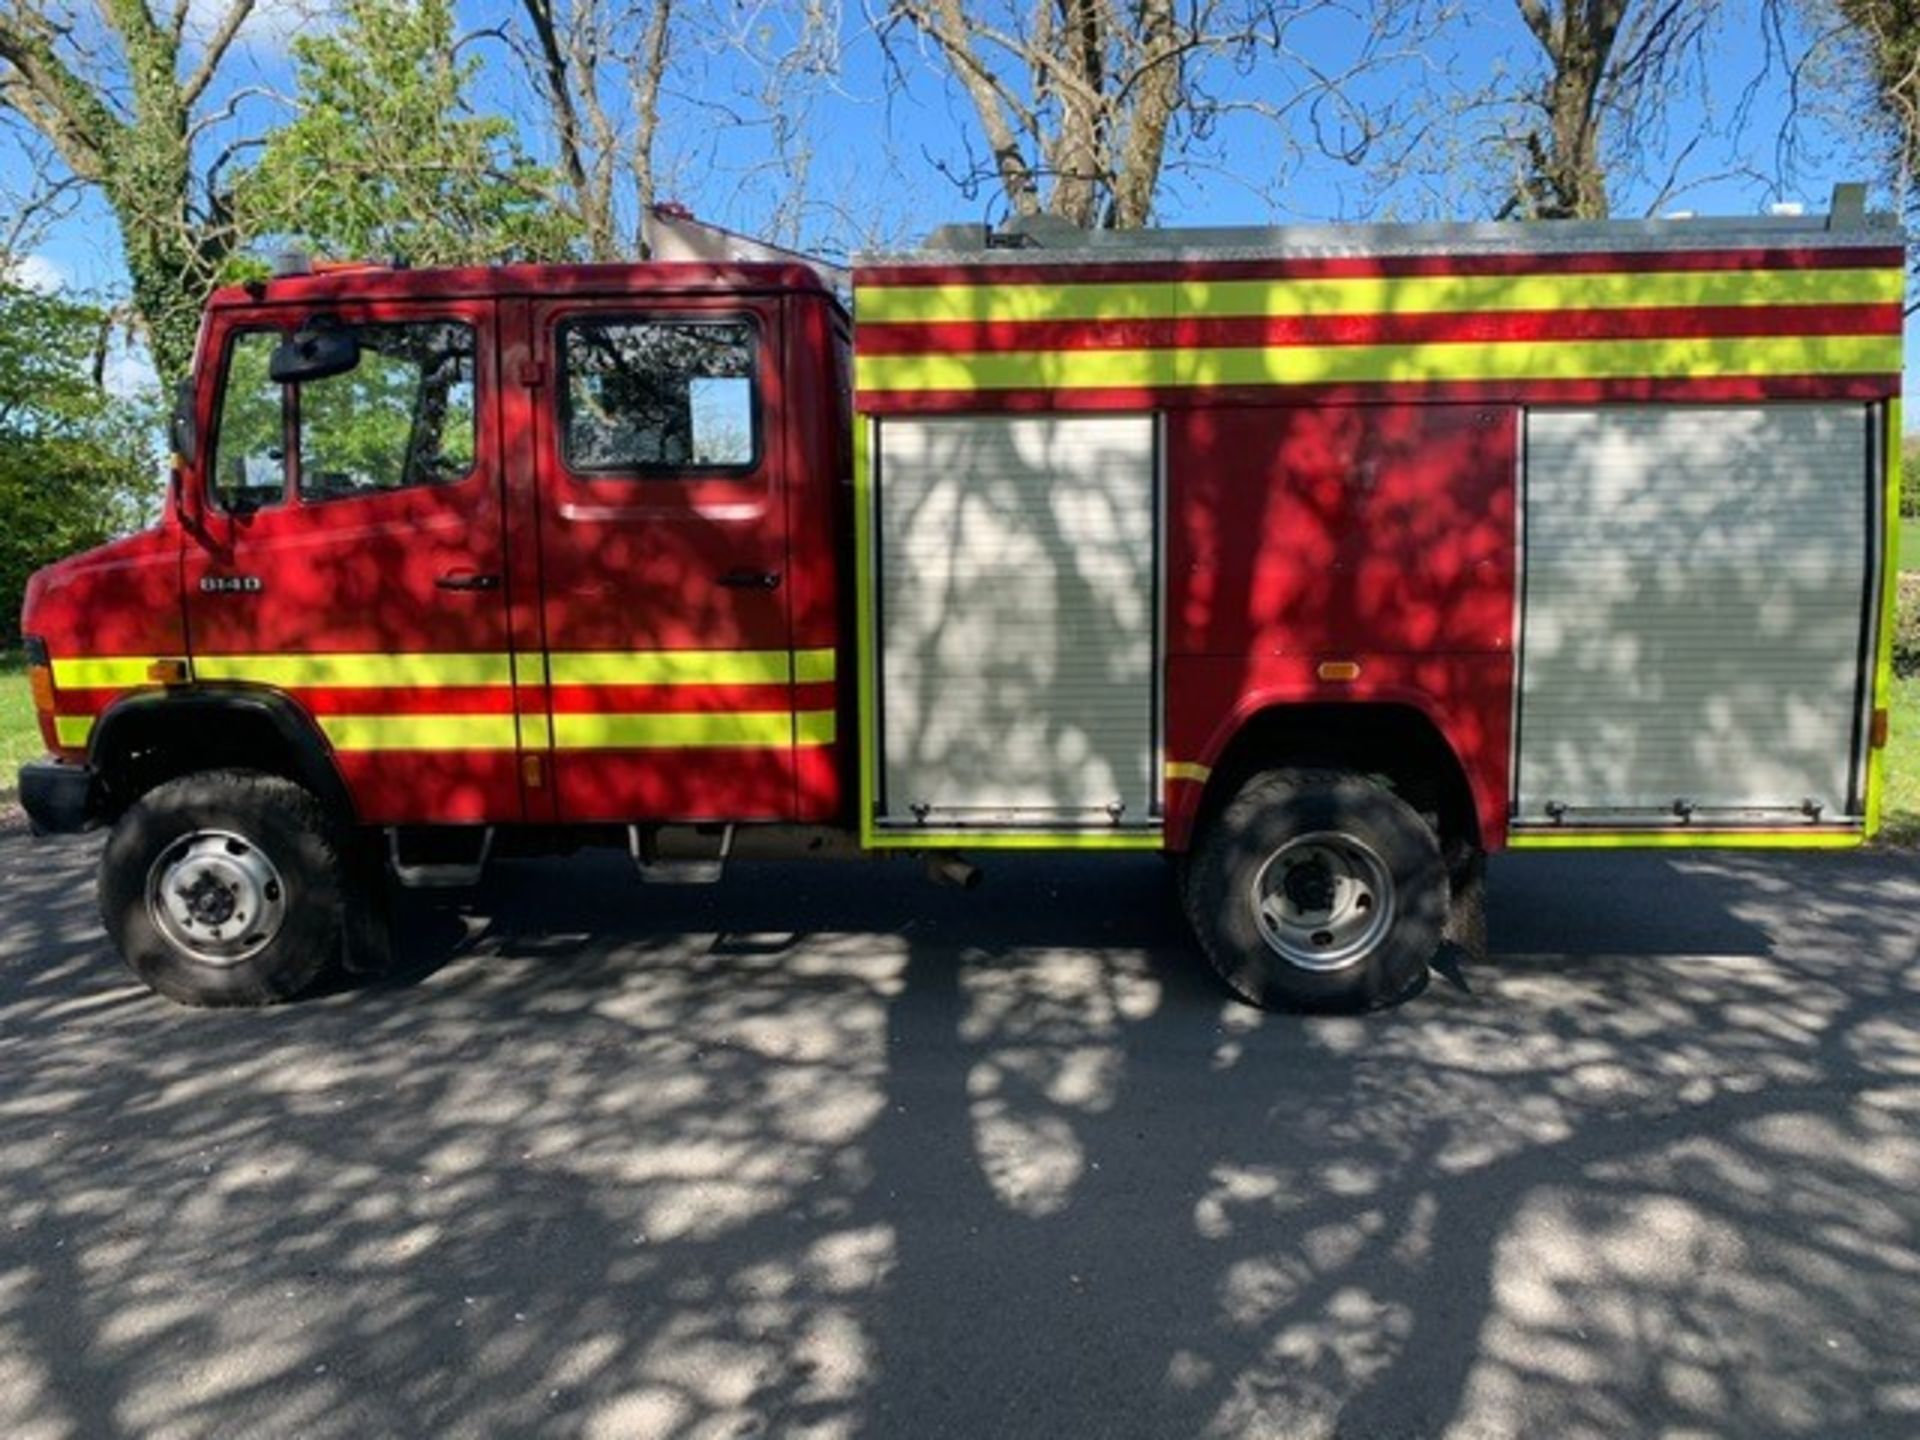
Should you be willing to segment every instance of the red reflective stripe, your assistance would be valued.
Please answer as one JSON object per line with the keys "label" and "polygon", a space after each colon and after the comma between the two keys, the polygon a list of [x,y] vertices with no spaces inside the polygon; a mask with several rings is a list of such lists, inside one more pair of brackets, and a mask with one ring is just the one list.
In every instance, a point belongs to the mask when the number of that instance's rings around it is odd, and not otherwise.
{"label": "red reflective stripe", "polygon": [[1586,380],[1493,381],[1433,381],[1254,386],[1083,387],[1054,389],[859,391],[855,408],[865,414],[1174,409],[1208,405],[1396,400],[1401,401],[1516,403],[1581,403],[1619,401],[1879,400],[1900,393],[1900,375],[1729,376],[1694,379],[1653,377]]}
{"label": "red reflective stripe", "polygon": [[1746,307],[1697,307],[1301,316],[1189,317],[1166,319],[888,323],[862,327],[858,344],[862,355],[1110,349],[1221,348],[1676,338],[1727,336],[1895,334],[1903,320],[1899,304]]}
{"label": "red reflective stripe", "polygon": [[512,689],[506,685],[486,686],[382,687],[342,687],[292,688],[284,691],[310,712],[321,715],[500,714],[512,713],[514,707]]}
{"label": "red reflective stripe", "polygon": [[784,684],[760,685],[563,685],[552,687],[552,703],[555,713],[601,714],[698,713],[756,713],[834,708],[834,687],[832,681],[790,687]]}
{"label": "red reflective stripe", "polygon": [[97,717],[119,699],[132,692],[129,688],[108,689],[104,688],[75,689],[62,687],[57,693],[54,712],[57,716],[76,717]]}
{"label": "red reflective stripe", "polygon": [[883,265],[855,267],[855,288],[1032,284],[1052,285],[1214,279],[1362,278],[1408,276],[1693,272],[1759,269],[1790,270],[1893,268],[1904,266],[1904,253],[1899,247],[1850,247],[1842,248],[1751,248],[1718,250],[1322,257],[1240,260],[1193,259],[961,265]]}

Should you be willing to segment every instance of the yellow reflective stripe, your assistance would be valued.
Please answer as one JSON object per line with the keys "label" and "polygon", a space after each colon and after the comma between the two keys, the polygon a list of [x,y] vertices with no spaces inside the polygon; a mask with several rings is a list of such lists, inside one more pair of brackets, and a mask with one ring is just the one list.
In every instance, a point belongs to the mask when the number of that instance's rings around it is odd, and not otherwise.
{"label": "yellow reflective stripe", "polygon": [[59,715],[54,718],[55,737],[59,745],[64,748],[82,748],[87,744],[94,724],[94,718],[90,716],[79,716]]}
{"label": "yellow reflective stripe", "polygon": [[[552,748],[553,736],[546,709],[546,696],[523,697],[516,695],[516,722],[519,744],[522,750],[530,752],[544,751]],[[543,650],[515,651],[511,657],[515,686],[538,690],[548,683],[547,655]]]}
{"label": "yellow reflective stripe", "polygon": [[794,736],[797,745],[824,745],[833,743],[836,738],[836,714],[832,711],[804,711],[795,715]]}
{"label": "yellow reflective stripe", "polygon": [[1004,284],[860,287],[857,304],[861,324],[1122,319],[1243,316],[1357,315],[1708,306],[1752,307],[1899,303],[1904,295],[1904,274],[1896,268],[1741,271],[1324,278],[1161,281],[1076,284]]}
{"label": "yellow reflective stripe", "polygon": [[836,659],[834,649],[816,649],[793,652],[794,678],[797,683],[814,683],[832,681],[835,677]]}
{"label": "yellow reflective stripe", "polygon": [[548,656],[550,680],[555,685],[631,684],[636,685],[716,684],[771,684],[788,682],[793,662],[790,651],[709,651],[687,650],[646,652],[555,652]]}
{"label": "yellow reflective stripe", "polygon": [[509,714],[490,715],[370,715],[317,717],[322,730],[335,749],[343,751],[514,750],[517,744],[515,717]]}
{"label": "yellow reflective stripe", "polygon": [[1126,831],[1046,832],[1012,831],[940,831],[915,828],[875,829],[862,840],[865,847],[875,849],[1063,850],[1161,850],[1164,843],[1159,832]]}
{"label": "yellow reflective stripe", "polygon": [[1196,763],[1184,762],[1168,762],[1165,766],[1165,777],[1170,780],[1203,783],[1208,779],[1211,773],[1210,767]]}
{"label": "yellow reflective stripe", "polygon": [[621,713],[615,714],[557,713],[552,717],[555,749],[782,748],[793,744],[794,718],[790,711],[719,713]]}
{"label": "yellow reflective stripe", "polygon": [[1897,373],[1901,364],[1901,339],[1897,336],[1708,337],[1578,342],[1481,342],[1402,346],[1318,346],[971,353],[860,356],[857,385],[863,391],[967,390],[1418,382],[1444,380],[1565,380],[1661,376],[1700,378],[1727,375],[1870,374]]}
{"label": "yellow reflective stripe", "polygon": [[[800,651],[697,651],[607,652],[427,653],[198,656],[193,663],[195,678],[216,681],[242,681],[289,688],[390,688],[524,684],[777,684],[794,677],[811,682],[834,678],[834,651],[820,649]],[[126,659],[55,661],[55,682],[77,688],[148,684],[147,668],[157,662],[151,656]]]}
{"label": "yellow reflective stripe", "polygon": [[874,842],[879,751],[875,703],[877,662],[875,630],[876,590],[872,536],[874,524],[872,495],[871,438],[877,422],[858,414],[853,421],[853,506],[856,632],[857,744],[858,824],[861,844],[869,848]]}
{"label": "yellow reflective stripe", "polygon": [[[1893,648],[1898,619],[1899,540],[1901,533],[1900,497],[1903,439],[1901,399],[1897,396],[1887,404],[1883,434],[1884,492],[1883,524],[1885,528],[1877,652],[1875,657],[1871,708],[1891,707],[1894,698]],[[1885,800],[1888,751],[1885,746],[1867,750],[1865,785],[1865,834],[1871,838],[1881,831]],[[1909,557],[1920,565],[1920,556]]]}
{"label": "yellow reflective stripe", "polygon": [[1511,831],[1506,845],[1512,850],[1672,848],[1825,849],[1855,848],[1862,844],[1864,836],[1856,831],[1761,832],[1747,831],[1635,831],[1559,830],[1548,832]]}
{"label": "yellow reflective stripe", "polygon": [[148,673],[153,666],[163,663],[183,664],[182,657],[124,656],[120,657],[53,659],[51,663],[52,678],[56,688],[75,689],[121,689],[158,683]]}
{"label": "yellow reflective stripe", "polygon": [[287,688],[383,688],[506,685],[513,681],[512,657],[503,653],[397,653],[389,654],[230,655],[196,656],[193,662],[194,675],[199,680],[242,681]]}

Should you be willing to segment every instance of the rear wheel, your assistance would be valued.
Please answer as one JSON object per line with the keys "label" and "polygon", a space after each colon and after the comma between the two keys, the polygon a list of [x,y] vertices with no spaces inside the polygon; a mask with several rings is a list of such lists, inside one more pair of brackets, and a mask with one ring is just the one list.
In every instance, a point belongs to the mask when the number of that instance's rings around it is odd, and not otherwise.
{"label": "rear wheel", "polygon": [[339,860],[326,816],[311,793],[281,777],[238,770],[200,773],[163,783],[134,804],[116,823],[103,854],[100,887],[103,921],[126,962],[146,985],[181,1003],[204,1006],[262,1005],[286,1000],[307,989],[341,952],[342,894]]}
{"label": "rear wheel", "polygon": [[1349,1011],[1392,1003],[1417,989],[1440,942],[1448,908],[1448,878],[1435,833],[1419,814],[1387,789],[1349,771],[1275,770],[1253,777],[1201,835],[1188,864],[1182,893],[1188,917],[1209,960],[1234,993],[1256,1006]]}

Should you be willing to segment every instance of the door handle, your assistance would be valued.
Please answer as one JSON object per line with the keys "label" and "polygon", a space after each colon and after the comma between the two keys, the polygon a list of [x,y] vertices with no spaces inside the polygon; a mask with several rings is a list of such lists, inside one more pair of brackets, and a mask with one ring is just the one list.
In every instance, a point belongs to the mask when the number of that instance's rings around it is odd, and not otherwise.
{"label": "door handle", "polygon": [[444,590],[463,592],[478,591],[489,591],[498,589],[502,578],[497,574],[480,573],[468,570],[457,570],[440,575],[435,581],[436,586]]}
{"label": "door handle", "polygon": [[773,590],[779,585],[781,578],[778,572],[762,571],[742,567],[729,570],[718,578],[718,584],[728,588]]}

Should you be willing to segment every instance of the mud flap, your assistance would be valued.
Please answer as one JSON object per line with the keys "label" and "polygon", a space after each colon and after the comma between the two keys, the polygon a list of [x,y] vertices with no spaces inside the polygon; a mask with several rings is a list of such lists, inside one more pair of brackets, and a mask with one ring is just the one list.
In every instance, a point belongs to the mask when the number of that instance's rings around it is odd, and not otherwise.
{"label": "mud flap", "polygon": [[1471,992],[1467,967],[1484,963],[1489,956],[1485,909],[1486,855],[1478,849],[1450,856],[1450,887],[1449,908],[1439,948],[1432,962],[1432,968],[1460,990]]}
{"label": "mud flap", "polygon": [[378,831],[355,831],[342,847],[344,913],[342,917],[342,966],[348,974],[374,977],[390,969],[394,960],[392,937],[392,892]]}

